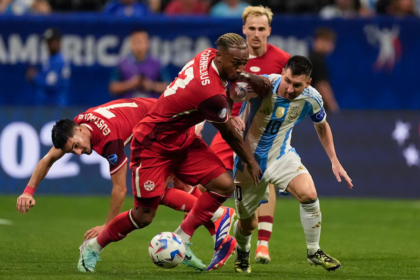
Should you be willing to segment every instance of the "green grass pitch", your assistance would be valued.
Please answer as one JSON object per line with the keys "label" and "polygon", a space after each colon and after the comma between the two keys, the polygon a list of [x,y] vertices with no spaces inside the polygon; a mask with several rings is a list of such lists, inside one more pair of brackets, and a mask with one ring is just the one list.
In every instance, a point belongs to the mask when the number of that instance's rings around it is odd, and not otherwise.
{"label": "green grass pitch", "polygon": [[[252,263],[252,274],[243,276],[236,274],[233,269],[233,256],[221,270],[199,273],[181,265],[171,270],[166,270],[156,267],[150,260],[148,254],[148,244],[152,237],[162,231],[174,231],[181,221],[183,214],[164,207],[160,208],[153,224],[146,228],[132,233],[123,241],[111,244],[101,255],[103,260],[98,263],[94,274],[79,273],[76,268],[78,257],[78,249],[85,231],[103,222],[107,213],[109,202],[108,197],[71,197],[37,196],[36,207],[24,215],[18,214],[15,208],[16,196],[2,196],[0,200],[0,219],[12,220],[12,225],[0,225],[0,279],[196,279],[287,279],[420,279],[420,202],[413,200],[324,199],[320,199],[323,221],[321,239],[321,249],[342,261],[342,267],[335,272],[327,272],[321,267],[313,267],[306,263],[306,250],[304,237],[299,218],[299,205],[295,200],[282,198],[278,200],[272,239],[270,243],[271,264],[265,265]],[[212,241],[205,229],[200,227],[193,239],[194,245],[193,249],[197,256],[208,264],[212,256]],[[123,209],[129,209],[132,204],[132,198],[127,198]],[[251,257],[254,258],[256,239],[254,235]],[[233,201],[229,200],[227,204],[233,207]]]}

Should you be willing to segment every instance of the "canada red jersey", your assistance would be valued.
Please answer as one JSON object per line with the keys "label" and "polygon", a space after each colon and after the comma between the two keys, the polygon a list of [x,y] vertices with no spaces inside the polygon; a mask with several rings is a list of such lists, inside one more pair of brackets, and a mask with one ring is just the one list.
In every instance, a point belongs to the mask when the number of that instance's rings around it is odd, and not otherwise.
{"label": "canada red jersey", "polygon": [[108,160],[110,167],[110,171],[111,175],[116,173],[128,160],[124,152],[124,147],[131,142],[133,134],[133,128],[145,117],[147,113],[152,107],[157,99],[136,98],[131,99],[120,99],[89,109],[85,112],[80,114],[73,119],[77,124],[85,125],[92,133],[92,149],[100,155]]}
{"label": "canada red jersey", "polygon": [[172,151],[177,151],[191,144],[195,136],[194,126],[203,121],[222,123],[228,121],[227,108],[228,104],[225,89],[226,84],[221,80],[216,66],[213,61],[216,55],[216,50],[209,48],[195,56],[195,58],[187,63],[183,68],[176,79],[170,84],[143,120],[138,125],[134,130],[134,137],[145,147],[160,153]]}
{"label": "canada red jersey", "polygon": [[[245,68],[247,72],[258,75],[268,74],[281,74],[282,70],[286,64],[290,57],[290,54],[272,45],[267,44],[267,49],[266,53],[259,57],[250,57],[250,58]],[[238,116],[242,103],[236,103],[233,105],[232,112],[232,116]]]}

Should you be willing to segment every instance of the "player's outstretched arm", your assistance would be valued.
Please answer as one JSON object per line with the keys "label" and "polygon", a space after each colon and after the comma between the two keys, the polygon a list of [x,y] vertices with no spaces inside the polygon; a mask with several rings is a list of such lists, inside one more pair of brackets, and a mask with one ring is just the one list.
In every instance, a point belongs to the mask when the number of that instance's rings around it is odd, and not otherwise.
{"label": "player's outstretched arm", "polygon": [[252,149],[247,148],[246,145],[241,136],[235,129],[230,118],[226,123],[212,123],[220,132],[223,138],[229,145],[238,156],[247,164],[247,168],[249,173],[252,177],[254,181],[255,187],[259,181],[262,175],[262,172],[258,164],[255,160],[250,150]]}
{"label": "player's outstretched arm", "polygon": [[271,94],[273,90],[273,86],[269,78],[249,73],[244,71],[241,74],[239,81],[247,83],[259,97],[264,98]]}
{"label": "player's outstretched arm", "polygon": [[33,194],[40,183],[44,179],[52,165],[65,154],[62,150],[52,147],[48,153],[40,160],[35,169],[27,186],[24,191],[22,195],[18,197],[16,206],[18,212],[24,214],[29,211],[29,208],[32,208],[35,204],[35,199],[33,198]]}
{"label": "player's outstretched arm", "polygon": [[110,176],[113,184],[113,189],[112,189],[110,206],[106,221],[104,225],[97,226],[89,230],[85,233],[84,238],[86,240],[93,238],[100,234],[106,227],[121,211],[122,205],[123,205],[127,190],[126,183],[127,167],[127,163],[116,173]]}
{"label": "player's outstretched arm", "polygon": [[323,147],[327,154],[332,164],[332,169],[334,174],[339,182],[341,182],[341,176],[345,179],[350,189],[353,187],[352,180],[347,174],[347,173],[341,165],[336,155],[331,128],[330,127],[327,121],[324,121],[320,123],[315,123],[315,128],[321,143],[322,143]]}

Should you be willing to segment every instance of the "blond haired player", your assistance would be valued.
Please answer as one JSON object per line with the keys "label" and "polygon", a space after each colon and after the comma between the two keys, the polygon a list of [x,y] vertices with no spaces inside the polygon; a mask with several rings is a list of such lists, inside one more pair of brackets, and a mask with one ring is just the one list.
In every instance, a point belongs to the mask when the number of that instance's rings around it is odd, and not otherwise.
{"label": "blond haired player", "polygon": [[[271,24],[273,17],[271,9],[261,6],[249,6],[244,11],[242,16],[243,22],[243,33],[246,37],[249,51],[249,60],[245,68],[246,71],[257,75],[279,73],[281,72],[290,57],[288,53],[266,42],[271,33]],[[270,185],[268,189],[270,193],[270,197],[268,202],[261,205],[258,211],[258,241],[255,259],[257,263],[268,263],[270,259],[268,248],[268,243],[271,237],[274,212],[276,204],[276,194],[274,185]],[[210,147],[223,162],[227,170],[233,170],[233,151],[229,146],[222,138],[221,134],[217,133],[212,142]],[[238,116],[242,103],[235,103],[232,109],[232,116]],[[199,134],[203,126],[197,128]]]}

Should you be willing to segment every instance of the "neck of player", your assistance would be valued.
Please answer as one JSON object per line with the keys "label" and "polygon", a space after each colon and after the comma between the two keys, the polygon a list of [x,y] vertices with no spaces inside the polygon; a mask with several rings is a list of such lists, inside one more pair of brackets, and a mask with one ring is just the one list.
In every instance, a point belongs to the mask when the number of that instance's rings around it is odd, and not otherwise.
{"label": "neck of player", "polygon": [[92,133],[89,128],[83,125],[81,126],[82,128],[82,132],[87,135],[88,135],[89,138],[91,143],[92,143],[93,137],[92,138]]}
{"label": "neck of player", "polygon": [[267,44],[260,44],[262,45],[258,48],[254,48],[250,47],[249,50],[249,52],[251,56],[260,57],[266,53],[267,49]]}

